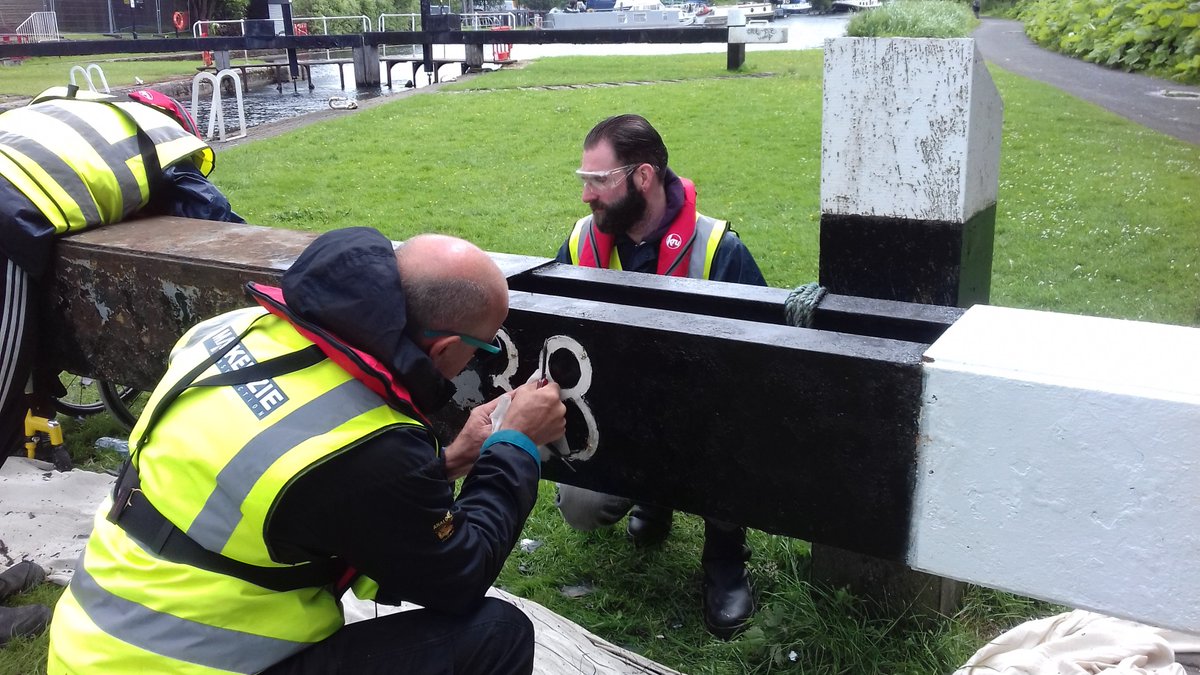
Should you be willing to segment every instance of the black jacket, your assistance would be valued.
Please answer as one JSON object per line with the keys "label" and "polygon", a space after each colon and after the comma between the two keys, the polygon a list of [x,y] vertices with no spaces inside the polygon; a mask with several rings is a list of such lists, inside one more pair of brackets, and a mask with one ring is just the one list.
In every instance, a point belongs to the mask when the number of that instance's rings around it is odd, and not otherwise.
{"label": "black jacket", "polygon": [[[410,429],[388,431],[308,471],[283,491],[268,526],[267,538],[291,561],[337,556],[381,585],[377,600],[393,605],[406,600],[433,609],[460,613],[473,607],[495,581],[536,500],[539,476],[538,464],[527,452],[507,444],[492,445],[478,460],[456,499],[430,432]],[[411,394],[421,413],[431,413],[453,395],[453,386],[434,369],[431,361],[406,334],[405,300],[389,240],[367,227],[328,232],[316,240],[285,274],[282,286],[289,309],[384,363]],[[452,533],[443,540],[445,520],[448,514],[453,523]]]}
{"label": "black jacket", "polygon": [[[663,219],[656,231],[636,245],[627,235],[616,236],[615,247],[624,271],[656,274],[659,251],[659,242],[684,205],[684,190],[678,177],[669,167],[664,174],[664,186],[667,196],[667,204]],[[717,247],[712,266],[710,280],[764,286],[766,282],[751,253],[731,229],[727,232]],[[571,264],[569,237],[560,248],[556,257],[557,262]]]}

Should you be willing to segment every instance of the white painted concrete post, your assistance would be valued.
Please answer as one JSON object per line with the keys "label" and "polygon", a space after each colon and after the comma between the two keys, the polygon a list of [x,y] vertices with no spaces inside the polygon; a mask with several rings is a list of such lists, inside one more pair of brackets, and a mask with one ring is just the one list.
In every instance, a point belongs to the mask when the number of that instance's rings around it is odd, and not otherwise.
{"label": "white painted concrete post", "polygon": [[835,293],[932,304],[965,306],[988,300],[1002,121],[1002,103],[972,39],[908,39],[842,38],[825,42],[821,180],[821,283]]}
{"label": "white painted concrete post", "polygon": [[[972,40],[842,38],[825,42],[821,182],[820,284],[837,294],[930,304],[963,306],[988,300],[1002,117],[1001,101]],[[961,596],[962,584],[911,571],[906,566],[814,543],[813,579],[834,586],[847,586],[895,608],[914,607],[952,614]]]}
{"label": "white painted concrete post", "polygon": [[[745,42],[739,43],[730,40],[727,46],[727,70],[736,70],[741,68],[745,60]],[[730,30],[746,27],[746,22],[744,11],[738,8],[730,8],[727,13],[727,25]]]}
{"label": "white painted concrete post", "polygon": [[1050,601],[1192,633],[1200,630],[1200,329],[976,305],[927,350],[909,565],[918,569]]}

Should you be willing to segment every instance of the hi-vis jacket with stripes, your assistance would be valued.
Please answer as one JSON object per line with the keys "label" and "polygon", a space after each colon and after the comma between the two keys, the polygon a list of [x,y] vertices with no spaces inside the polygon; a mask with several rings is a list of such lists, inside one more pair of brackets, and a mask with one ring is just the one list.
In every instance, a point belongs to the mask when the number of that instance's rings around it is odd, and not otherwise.
{"label": "hi-vis jacket with stripes", "polygon": [[29,106],[0,113],[0,174],[32,202],[60,234],[123,220],[146,204],[163,168],[191,160],[206,177],[214,166],[214,153],[208,145],[182,128],[169,115],[135,101],[122,101],[88,92],[80,92],[73,98],[67,98],[65,90],[57,87],[42,94]]}
{"label": "hi-vis jacket with stripes", "polygon": [[[696,208],[696,192],[693,182],[685,178],[679,178],[684,190],[684,201],[681,209],[660,240],[656,274],[708,280],[711,276],[714,259],[719,245],[728,228],[728,223],[699,214]],[[619,256],[614,254],[614,238],[600,231],[593,223],[593,217],[589,215],[578,220],[568,242],[572,265],[622,270]]]}
{"label": "hi-vis jacket with stripes", "polygon": [[[176,345],[166,377],[153,394],[131,438],[132,459],[141,487],[101,506],[93,532],[71,584],[59,602],[51,629],[49,673],[181,673],[185,674],[256,673],[332,635],[344,622],[333,588],[344,566],[324,583],[275,591],[234,575],[172,560],[160,542],[141,541],[123,518],[124,502],[148,502],[191,541],[240,565],[288,570],[331,560],[285,565],[265,535],[283,490],[314,467],[386,431],[404,426],[427,428],[415,410],[406,415],[338,361],[362,357],[352,348],[334,355],[320,334],[290,315],[277,288],[253,287],[263,307],[229,313],[194,328]],[[238,370],[268,366],[303,354],[316,354],[301,364],[238,380]]]}

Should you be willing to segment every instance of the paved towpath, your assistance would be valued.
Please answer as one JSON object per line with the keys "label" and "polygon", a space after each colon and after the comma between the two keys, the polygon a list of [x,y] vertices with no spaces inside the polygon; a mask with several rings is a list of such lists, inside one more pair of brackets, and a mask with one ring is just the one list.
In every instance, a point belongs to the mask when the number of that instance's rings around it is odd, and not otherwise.
{"label": "paved towpath", "polygon": [[[1043,49],[1032,42],[1024,33],[1022,24],[1017,21],[984,17],[980,26],[972,35],[981,53],[986,60],[1008,71],[1049,84],[1137,123],[1193,144],[1200,145],[1200,87],[1180,85],[1170,81],[1111,69]],[[1188,95],[1192,96],[1164,96],[1163,91]]]}

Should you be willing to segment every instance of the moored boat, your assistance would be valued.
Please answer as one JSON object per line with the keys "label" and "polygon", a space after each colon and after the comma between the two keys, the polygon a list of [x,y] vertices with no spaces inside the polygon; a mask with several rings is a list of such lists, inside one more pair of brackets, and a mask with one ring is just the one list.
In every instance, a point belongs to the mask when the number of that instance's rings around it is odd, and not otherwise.
{"label": "moored boat", "polygon": [[835,11],[858,11],[876,8],[883,6],[881,0],[836,0],[831,4],[831,8]]}
{"label": "moored boat", "polygon": [[552,11],[546,15],[545,28],[556,30],[675,28],[694,24],[692,16],[675,7],[668,8],[656,0],[618,0],[611,10],[589,10],[585,12],[559,11]]}

